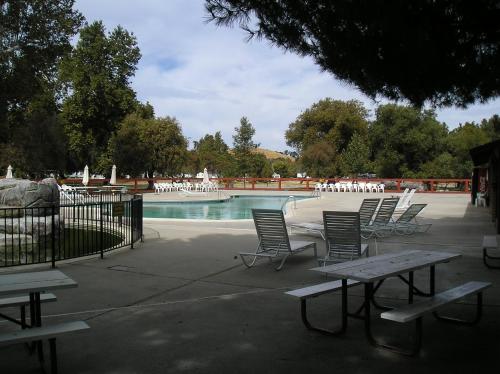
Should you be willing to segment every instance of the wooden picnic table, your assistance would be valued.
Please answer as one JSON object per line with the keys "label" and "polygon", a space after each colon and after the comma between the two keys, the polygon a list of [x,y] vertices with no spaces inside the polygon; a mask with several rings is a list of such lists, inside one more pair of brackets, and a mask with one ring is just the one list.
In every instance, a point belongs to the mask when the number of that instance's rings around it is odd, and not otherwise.
{"label": "wooden picnic table", "polygon": [[[368,341],[373,345],[386,348],[386,346],[377,342],[372,333],[371,326],[371,305],[384,310],[393,309],[378,304],[374,298],[375,293],[386,279],[392,277],[397,277],[408,285],[408,302],[412,304],[414,295],[431,296],[435,295],[435,265],[460,258],[461,254],[434,251],[414,250],[406,250],[395,253],[391,253],[310,269],[327,274],[342,280],[342,323],[340,328],[331,334],[335,335],[344,333],[347,327],[347,318],[351,317],[364,320],[365,332]],[[364,303],[357,313],[348,313],[347,300],[348,279],[364,283]],[[429,292],[423,292],[413,285],[414,271],[430,268],[429,287]],[[364,309],[364,316],[359,315]],[[405,278],[404,274],[408,274],[408,278]]]}

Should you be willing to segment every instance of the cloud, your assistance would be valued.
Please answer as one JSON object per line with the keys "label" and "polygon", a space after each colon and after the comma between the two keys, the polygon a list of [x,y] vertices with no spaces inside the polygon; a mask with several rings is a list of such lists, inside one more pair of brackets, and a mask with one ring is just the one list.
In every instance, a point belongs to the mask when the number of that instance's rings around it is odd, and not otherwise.
{"label": "cloud", "polygon": [[[150,0],[139,2],[132,0],[109,1],[95,0],[77,0],[75,7],[81,11],[89,22],[101,19],[110,31],[119,24],[136,35],[142,56],[132,85],[141,101],[148,101],[154,106],[156,115],[176,117],[181,124],[185,135],[192,141],[197,140],[206,134],[221,131],[225,141],[232,146],[232,135],[242,116],[246,116],[256,129],[255,141],[264,147],[280,151],[286,148],[284,134],[289,124],[295,120],[300,113],[322,98],[327,97],[343,100],[359,99],[373,112],[376,104],[357,90],[337,80],[330,74],[321,71],[310,58],[303,58],[271,46],[265,41],[245,41],[246,35],[239,29],[218,28],[205,22],[204,0]],[[438,119],[447,123],[450,128],[456,127],[459,122],[476,121],[500,112],[500,101],[496,100],[486,105],[476,105],[467,110],[449,109],[437,111]]]}

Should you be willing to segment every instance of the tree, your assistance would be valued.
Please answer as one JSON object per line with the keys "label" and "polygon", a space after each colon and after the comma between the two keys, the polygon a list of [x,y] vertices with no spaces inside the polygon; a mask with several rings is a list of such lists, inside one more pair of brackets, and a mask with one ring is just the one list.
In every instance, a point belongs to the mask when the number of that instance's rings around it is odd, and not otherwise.
{"label": "tree", "polygon": [[[457,164],[456,166],[457,160],[450,153],[446,152],[436,157],[434,160],[426,162],[421,167],[421,171],[417,175],[418,177],[425,178],[455,178],[460,177],[456,174]],[[469,175],[464,178],[470,178],[470,171]]]}
{"label": "tree", "polygon": [[299,161],[303,170],[305,170],[309,176],[316,177],[331,177],[337,175],[337,164],[339,155],[328,141],[320,141],[309,147],[304,150]]}
{"label": "tree", "polygon": [[492,140],[490,136],[492,136],[481,126],[479,126],[474,123],[466,123],[454,129],[449,133],[447,141],[449,146],[449,150],[455,161],[454,173],[454,177],[459,178],[470,178],[473,168],[473,164],[469,153],[470,149],[488,142]]}
{"label": "tree", "polygon": [[347,176],[352,176],[356,177],[358,174],[370,172],[372,166],[369,158],[371,153],[368,140],[366,136],[362,136],[357,133],[354,133],[349,144],[346,149],[341,155],[340,168],[342,175]]}
{"label": "tree", "polygon": [[170,176],[175,176],[180,174],[188,158],[187,145],[187,140],[183,135],[180,125],[174,117],[155,118],[151,119],[143,118],[141,111],[127,116],[121,123],[119,128],[110,140],[108,151],[113,163],[124,173],[136,176],[146,172],[151,178],[155,173]]}
{"label": "tree", "polygon": [[31,101],[35,97],[46,91],[48,85],[53,86],[57,74],[57,62],[71,50],[70,40],[76,33],[83,21],[83,16],[77,11],[72,9],[75,0],[55,0],[51,1],[29,0],[5,0],[1,2],[0,11],[0,124],[6,120],[7,113],[13,111],[22,112]]}
{"label": "tree", "polygon": [[500,139],[500,117],[497,113],[491,117],[492,118],[482,120],[480,126],[482,130],[486,133],[490,140],[494,141]]}
{"label": "tree", "polygon": [[464,106],[477,101],[484,102],[499,95],[500,53],[498,34],[500,13],[497,1],[489,0],[471,2],[466,0],[403,2],[338,0],[334,2],[327,0],[265,1],[253,0],[205,0],[205,6],[209,20],[223,26],[237,24],[248,33],[249,37],[265,38],[283,49],[314,58],[317,64],[343,81],[354,85],[370,97],[375,98],[380,95],[396,100],[405,99],[420,107],[427,101],[439,106],[459,105]]}
{"label": "tree", "polygon": [[183,136],[181,127],[178,121],[173,117],[165,117],[141,121],[140,129],[139,140],[148,150],[149,155],[145,164],[149,176],[152,176],[154,172],[169,176],[175,176],[180,174],[187,160],[187,147],[188,143],[186,138]]}
{"label": "tree", "polygon": [[[134,93],[130,86],[130,79],[134,76],[140,56],[135,36],[119,26],[106,35],[103,23],[99,21],[82,28],[79,41],[70,56],[62,62],[60,72],[61,80],[65,83],[68,94],[64,102],[61,115],[65,125],[65,130],[69,140],[69,158],[75,168],[79,168],[86,164],[95,165],[98,157],[106,148],[110,137],[127,114],[134,112],[139,106]],[[146,112],[153,110],[144,105],[142,109]]]}
{"label": "tree", "polygon": [[102,168],[109,170],[109,165],[115,164],[120,173],[124,174],[128,174],[134,177],[139,176],[145,172],[150,162],[151,154],[149,146],[146,142],[142,141],[144,128],[147,126],[147,119],[142,118],[139,114],[134,113],[126,117],[122,122],[119,128],[110,140],[109,149],[108,153],[110,161],[102,165]]}
{"label": "tree", "polygon": [[447,149],[446,138],[448,131],[446,125],[437,121],[433,111],[420,109],[408,106],[399,106],[394,104],[380,105],[376,112],[376,118],[370,127],[370,139],[375,161],[377,175],[381,177],[415,177],[423,164],[434,159]]}
{"label": "tree", "polygon": [[273,170],[270,161],[262,154],[254,153],[249,160],[249,172],[250,176],[260,178],[268,178],[272,176]]}
{"label": "tree", "polygon": [[198,141],[194,141],[194,152],[196,156],[196,169],[193,171],[199,171],[206,167],[209,172],[220,175],[227,163],[227,158],[230,157],[228,152],[229,148],[223,140],[220,130],[213,135],[206,135]]}
{"label": "tree", "polygon": [[281,178],[294,177],[296,176],[297,170],[296,165],[294,161],[288,158],[279,158],[272,161],[272,167],[275,173],[279,174]]}
{"label": "tree", "polygon": [[330,98],[326,98],[314,104],[298,116],[295,122],[291,123],[285,134],[287,145],[295,148],[300,154],[303,150],[316,143],[322,141],[328,141],[337,153],[345,150],[350,141],[353,134],[357,132],[362,136],[366,136],[368,129],[368,124],[367,120],[368,112],[360,101],[347,101],[333,100]]}
{"label": "tree", "polygon": [[251,171],[251,160],[253,157],[252,151],[259,146],[253,142],[253,137],[255,134],[255,129],[245,116],[240,119],[240,126],[235,128],[235,133],[233,136],[233,150],[235,158],[237,162],[239,174],[243,176]]}
{"label": "tree", "polygon": [[0,166],[3,170],[8,164],[12,164],[18,174],[28,177],[33,176],[42,176],[42,170],[64,170],[64,148],[65,140],[56,116],[57,112],[57,67],[60,60],[71,51],[70,40],[76,33],[83,21],[83,16],[77,11],[72,9],[74,0],[64,0],[42,1],[38,0],[3,0],[0,6],[0,150]]}

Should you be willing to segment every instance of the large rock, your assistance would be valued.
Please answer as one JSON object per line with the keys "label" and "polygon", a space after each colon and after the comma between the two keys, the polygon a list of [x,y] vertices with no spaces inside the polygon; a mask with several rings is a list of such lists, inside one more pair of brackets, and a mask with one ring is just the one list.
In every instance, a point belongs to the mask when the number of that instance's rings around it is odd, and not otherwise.
{"label": "large rock", "polygon": [[[35,208],[51,207],[59,205],[59,194],[57,182],[54,178],[47,178],[38,183],[29,180],[17,179],[4,179],[0,180],[0,207]],[[25,215],[47,215],[51,212],[44,209],[25,210]]]}

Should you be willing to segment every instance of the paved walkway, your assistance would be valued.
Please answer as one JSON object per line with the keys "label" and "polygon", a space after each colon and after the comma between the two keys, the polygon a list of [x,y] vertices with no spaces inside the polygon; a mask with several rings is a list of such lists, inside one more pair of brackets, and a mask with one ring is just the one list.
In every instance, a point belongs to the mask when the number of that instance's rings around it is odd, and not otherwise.
{"label": "paved walkway", "polygon": [[[492,281],[495,285],[486,291],[483,321],[476,327],[459,327],[437,322],[432,318],[424,318],[424,343],[420,357],[410,358],[373,348],[365,340],[362,322],[351,321],[346,335],[341,338],[326,337],[305,329],[300,320],[298,301],[285,295],[284,291],[303,285],[322,282],[325,278],[308,270],[316,264],[311,255],[306,253],[290,258],[279,273],[264,261],[253,269],[245,269],[237,253],[254,249],[257,243],[252,221],[201,222],[197,221],[145,220],[145,241],[132,250],[128,248],[107,255],[105,259],[91,258],[58,265],[60,269],[79,282],[79,288],[57,292],[58,302],[44,305],[45,323],[84,318],[92,328],[88,332],[60,338],[58,344],[60,372],[76,374],[189,373],[392,373],[463,373],[476,372],[482,367],[496,367],[499,350],[500,270],[489,270],[482,264],[480,246],[483,234],[492,234],[494,229],[486,209],[470,207],[467,195],[417,194],[413,200],[430,204],[424,212],[424,221],[434,224],[429,232],[406,237],[394,236],[377,242],[378,254],[412,248],[463,253],[462,259],[437,267],[437,290],[470,280]],[[287,222],[320,221],[322,210],[357,210],[364,195],[360,193],[329,193],[318,199],[297,202],[297,209],[288,209]],[[37,360],[19,346],[0,348],[1,373],[39,373]],[[313,318],[335,325],[340,320],[339,296],[330,295],[313,300]],[[406,339],[413,328],[375,319],[374,328],[383,339]],[[398,303],[405,290],[398,280],[389,280],[378,294],[388,303]],[[361,302],[361,290],[352,289],[351,304],[353,308]],[[325,250],[320,236],[302,236],[317,241],[321,254]],[[171,197],[177,193],[163,196],[146,195],[145,200]],[[422,282],[427,274],[416,274],[416,283]],[[462,309],[473,312],[473,307],[468,304]],[[10,328],[8,324],[0,322],[0,328]],[[370,244],[372,252],[376,245],[372,240]]]}

